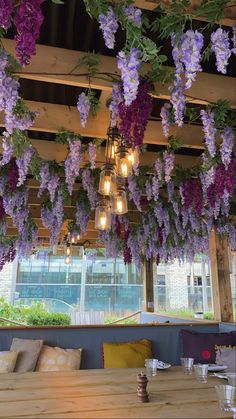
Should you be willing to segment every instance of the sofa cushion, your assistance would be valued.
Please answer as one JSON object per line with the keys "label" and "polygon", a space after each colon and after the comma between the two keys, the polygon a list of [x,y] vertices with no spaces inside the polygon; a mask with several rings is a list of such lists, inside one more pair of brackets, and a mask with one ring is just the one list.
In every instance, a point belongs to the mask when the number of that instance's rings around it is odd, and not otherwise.
{"label": "sofa cushion", "polygon": [[109,342],[103,343],[103,348],[104,368],[140,368],[144,367],[145,359],[153,358],[151,346],[151,341],[146,339],[140,339],[142,340],[119,343],[111,343]]}
{"label": "sofa cushion", "polygon": [[230,347],[220,346],[216,346],[216,364],[221,365],[227,365],[227,372],[236,372],[236,347]]}
{"label": "sofa cushion", "polygon": [[82,348],[76,349],[65,349],[57,347],[52,347],[44,345],[41,351],[36,368],[36,371],[57,371],[76,370],[80,369],[81,358]]}
{"label": "sofa cushion", "polygon": [[13,338],[11,346],[11,348],[9,349],[13,350],[18,351],[18,355],[16,364],[15,369],[16,372],[21,372],[21,373],[25,372],[34,371],[38,358],[41,349],[43,344],[43,340],[22,339],[18,338]]}
{"label": "sofa cushion", "polygon": [[13,372],[14,370],[18,354],[18,352],[16,351],[0,351],[0,373],[6,373]]}
{"label": "sofa cushion", "polygon": [[190,357],[194,358],[194,363],[215,363],[216,358],[215,347],[217,345],[235,345],[236,333],[234,331],[226,333],[201,333],[192,331],[184,330],[180,331],[182,337],[183,349],[183,357]]}

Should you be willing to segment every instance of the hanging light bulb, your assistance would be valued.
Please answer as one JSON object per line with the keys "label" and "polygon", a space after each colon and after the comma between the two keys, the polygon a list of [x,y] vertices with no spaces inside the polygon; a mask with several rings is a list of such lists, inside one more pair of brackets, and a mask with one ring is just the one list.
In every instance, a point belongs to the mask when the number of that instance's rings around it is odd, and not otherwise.
{"label": "hanging light bulb", "polygon": [[76,237],[77,243],[80,239],[80,234],[78,232]]}
{"label": "hanging light bulb", "polygon": [[126,178],[131,175],[132,171],[132,164],[130,159],[129,158],[129,153],[127,148],[123,146],[120,146],[116,154],[116,158],[117,172],[118,176],[125,178]]}
{"label": "hanging light bulb", "polygon": [[123,188],[119,188],[116,193],[111,196],[111,211],[116,214],[119,215],[120,215],[124,214],[128,212],[127,199],[126,193],[124,189]]}
{"label": "hanging light bulb", "polygon": [[109,201],[103,200],[97,205],[95,212],[95,228],[101,230],[109,230],[111,227],[111,209]]}
{"label": "hanging light bulb", "polygon": [[68,242],[66,245],[65,252],[65,256],[70,256],[71,254],[70,244]]}
{"label": "hanging light bulb", "polygon": [[105,154],[107,163],[113,164],[115,159],[115,155],[117,151],[118,147],[118,142],[120,138],[120,134],[118,128],[116,127],[112,127],[114,128],[109,128],[107,134],[106,150]]}
{"label": "hanging light bulb", "polygon": [[107,164],[102,168],[100,175],[99,186],[99,193],[105,196],[108,196],[116,191],[116,176],[113,165]]}
{"label": "hanging light bulb", "polygon": [[139,163],[139,151],[137,147],[136,147],[133,149],[130,148],[128,151],[129,153],[128,158],[131,163],[132,167],[135,168],[133,167],[138,167]]}
{"label": "hanging light bulb", "polygon": [[75,244],[76,240],[74,233],[71,238],[71,244]]}
{"label": "hanging light bulb", "polygon": [[71,257],[69,256],[65,256],[64,263],[66,264],[70,264],[71,262]]}

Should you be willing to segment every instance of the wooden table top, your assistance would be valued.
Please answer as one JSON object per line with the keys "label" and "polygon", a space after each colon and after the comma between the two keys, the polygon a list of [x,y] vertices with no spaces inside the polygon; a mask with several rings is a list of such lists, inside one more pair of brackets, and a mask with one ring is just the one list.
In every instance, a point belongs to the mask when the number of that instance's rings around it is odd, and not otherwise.
{"label": "wooden table top", "polygon": [[139,403],[136,392],[137,386],[136,375],[142,370],[134,369],[86,370],[62,372],[44,372],[0,374],[0,418],[124,418],[206,418],[233,418],[231,413],[222,413],[219,409],[214,385],[225,383],[220,379],[209,375],[208,384],[198,384],[193,375],[187,376],[182,373],[180,367],[173,367],[168,370],[158,372],[157,376],[149,378],[148,389],[150,396],[150,403]]}

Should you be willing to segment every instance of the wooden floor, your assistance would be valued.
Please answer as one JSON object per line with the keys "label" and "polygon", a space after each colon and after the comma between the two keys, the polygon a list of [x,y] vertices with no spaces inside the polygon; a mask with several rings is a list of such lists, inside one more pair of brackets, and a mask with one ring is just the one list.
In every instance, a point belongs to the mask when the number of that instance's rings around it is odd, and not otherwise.
{"label": "wooden floor", "polygon": [[133,369],[109,370],[85,370],[69,372],[64,372],[15,374],[0,374],[0,418],[129,418],[213,418],[232,418],[232,414],[219,411],[214,385],[224,383],[224,381],[210,375],[207,384],[198,384],[193,375],[186,377],[178,367],[173,367],[168,370],[158,372],[157,376],[149,379],[148,388],[150,395],[150,402],[143,404],[138,401],[136,391],[137,386],[136,375],[140,370]]}

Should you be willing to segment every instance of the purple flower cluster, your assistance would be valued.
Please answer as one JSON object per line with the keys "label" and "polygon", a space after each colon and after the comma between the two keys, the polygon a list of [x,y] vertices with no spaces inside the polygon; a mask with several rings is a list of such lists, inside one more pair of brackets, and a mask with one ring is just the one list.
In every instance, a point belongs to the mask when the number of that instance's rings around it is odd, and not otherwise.
{"label": "purple flower cluster", "polygon": [[229,200],[233,195],[234,189],[236,182],[235,170],[236,168],[236,160],[232,160],[227,169],[223,163],[219,164],[216,168],[215,173],[215,181],[208,187],[207,192],[207,198],[209,206],[214,210],[215,218],[218,214],[220,209],[220,205],[222,204],[222,200],[227,213],[228,212],[229,206]]}
{"label": "purple flower cluster", "polygon": [[133,4],[123,8],[123,12],[127,19],[135,25],[135,26],[140,27],[141,27],[142,23],[142,12],[140,9],[136,8],[135,8]]}
{"label": "purple flower cluster", "polygon": [[160,186],[160,182],[158,178],[159,177],[154,176],[152,180],[152,196],[154,197],[154,201],[158,201],[159,195]]}
{"label": "purple flower cluster", "polygon": [[128,106],[136,99],[138,90],[139,82],[139,70],[141,63],[139,55],[139,51],[135,48],[131,48],[130,54],[127,59],[125,51],[120,51],[117,57],[118,59],[118,68],[121,72],[121,77],[123,84],[123,90],[125,105]]}
{"label": "purple flower cluster", "polygon": [[174,153],[168,153],[166,150],[163,154],[164,166],[165,182],[168,183],[171,179],[171,175],[174,168]]}
{"label": "purple flower cluster", "polygon": [[119,115],[119,105],[121,102],[123,98],[121,93],[120,86],[118,83],[114,83],[113,85],[112,92],[112,97],[111,101],[109,105],[109,109],[111,113],[110,125],[112,129],[113,128],[116,127]]}
{"label": "purple flower cluster", "polygon": [[58,175],[56,174],[51,174],[50,172],[49,165],[50,164],[47,163],[43,164],[40,170],[40,179],[41,179],[38,193],[38,197],[40,197],[44,191],[45,190],[49,190],[50,200],[52,204],[54,201],[56,192],[59,186],[60,179]]}
{"label": "purple flower cluster", "polygon": [[171,95],[170,102],[171,102],[173,106],[175,123],[179,126],[177,127],[182,127],[182,126],[184,122],[184,111],[186,102],[186,98],[184,94],[184,84],[181,78],[175,78],[173,86],[170,89]]}
{"label": "purple flower cluster", "polygon": [[11,159],[13,155],[14,148],[12,143],[10,142],[8,138],[3,137],[2,144],[2,159],[0,162],[0,166],[3,166],[7,164]]}
{"label": "purple flower cluster", "polygon": [[236,54],[236,24],[234,24],[232,28],[232,41],[233,47],[231,51],[235,56]]}
{"label": "purple flower cluster", "polygon": [[142,211],[141,206],[141,192],[139,188],[137,183],[136,178],[134,175],[128,177],[128,183],[129,197],[134,203],[138,211]]}
{"label": "purple flower cluster", "polygon": [[235,138],[234,133],[231,127],[226,127],[222,133],[221,136],[222,142],[220,146],[220,149],[221,159],[227,169],[232,159],[232,154],[234,146],[234,140]]}
{"label": "purple flower cluster", "polygon": [[209,153],[209,154],[212,158],[215,157],[216,151],[216,136],[217,130],[215,127],[214,116],[214,112],[207,111],[205,110],[201,110],[200,112],[201,118],[203,125],[204,136],[207,149]]}
{"label": "purple flower cluster", "polygon": [[27,220],[29,215],[28,200],[28,193],[27,189],[22,191],[18,191],[13,194],[9,195],[5,194],[3,198],[3,203],[6,214],[8,214],[12,219],[14,225],[18,230],[20,234]]}
{"label": "purple flower cluster", "polygon": [[202,68],[200,64],[201,57],[201,53],[204,43],[204,38],[202,34],[197,31],[189,30],[185,33],[184,33],[180,42],[181,46],[180,45],[179,57],[185,69],[185,76],[187,80],[186,82],[185,89],[189,89],[192,85],[192,82],[196,80],[197,71],[198,72],[202,71]]}
{"label": "purple flower cluster", "polygon": [[16,250],[13,244],[0,244],[0,270],[1,272],[6,263],[9,263],[14,261],[16,254]]}
{"label": "purple flower cluster", "polygon": [[88,169],[84,169],[82,173],[82,184],[83,188],[87,193],[88,197],[91,207],[91,209],[95,209],[97,200],[98,198],[97,191],[95,185],[94,179],[91,175],[91,171]]}
{"label": "purple flower cluster", "polygon": [[29,64],[31,56],[36,54],[36,42],[40,34],[40,29],[44,19],[41,9],[41,3],[45,0],[21,0],[19,5],[14,19],[14,23],[17,31],[15,38],[16,42],[16,55],[19,60],[20,64],[24,66]]}
{"label": "purple flower cluster", "polygon": [[11,25],[11,19],[13,12],[13,0],[0,0],[0,25],[3,29],[8,30]]}
{"label": "purple flower cluster", "polygon": [[7,181],[8,191],[13,193],[14,192],[16,191],[17,187],[18,179],[19,175],[18,171],[18,167],[15,159],[11,159],[7,176]]}
{"label": "purple flower cluster", "polygon": [[20,186],[25,182],[29,169],[30,163],[34,153],[34,148],[31,146],[27,147],[26,147],[22,154],[20,158],[16,159],[16,163],[18,168],[18,174],[19,174],[17,186],[19,187]]}
{"label": "purple flower cluster", "polygon": [[90,215],[88,210],[85,206],[83,202],[80,202],[76,204],[76,224],[79,229],[81,233],[81,234],[85,234],[87,230],[88,223],[90,218]]}
{"label": "purple flower cluster", "polygon": [[226,74],[227,69],[228,61],[231,55],[230,45],[229,40],[229,32],[222,29],[223,28],[218,28],[216,31],[211,34],[212,50],[215,54],[216,55],[216,59],[217,71],[223,73],[221,74]]}
{"label": "purple flower cluster", "polygon": [[102,14],[100,14],[98,18],[99,26],[100,30],[102,31],[105,44],[109,49],[114,49],[115,41],[115,35],[118,29],[118,24],[115,13],[111,6],[110,6],[106,15]]}
{"label": "purple flower cluster", "polygon": [[31,114],[33,113],[28,112],[23,115],[18,115],[15,113],[13,108],[13,112],[6,112],[6,113],[4,117],[4,122],[6,130],[5,135],[8,136],[12,134],[14,129],[18,129],[22,131],[27,130],[33,125],[34,119],[34,115]]}
{"label": "purple flower cluster", "polygon": [[147,199],[147,201],[150,201],[152,198],[152,185],[148,179],[145,184],[145,191]]}
{"label": "purple flower cluster", "polygon": [[50,231],[50,245],[53,246],[58,244],[58,242],[60,235],[63,222],[64,212],[63,201],[63,197],[61,193],[59,192],[54,202],[51,206],[51,208],[45,207],[44,206],[41,210],[41,214],[42,222],[45,228],[48,228]]}
{"label": "purple flower cluster", "polygon": [[144,136],[148,121],[151,115],[152,109],[152,99],[149,93],[152,87],[151,81],[144,80],[139,86],[137,96],[135,100],[128,106],[123,102],[120,103],[119,108],[120,124],[119,128],[120,132],[124,137],[127,140],[131,143],[133,149],[136,147],[141,148],[143,144]]}
{"label": "purple flower cluster", "polygon": [[15,79],[11,77],[7,74],[8,58],[7,54],[6,53],[3,49],[0,49],[0,105],[0,111],[4,111],[8,114],[12,113],[15,106],[19,97],[18,91],[19,87],[19,82]]}
{"label": "purple flower cluster", "polygon": [[3,199],[1,195],[0,198],[0,221],[1,223],[6,214],[5,209],[3,203]]}
{"label": "purple flower cluster", "polygon": [[72,194],[75,180],[79,175],[79,171],[83,159],[82,150],[81,140],[70,140],[69,138],[68,142],[69,146],[69,153],[66,159],[64,164],[65,172],[65,180],[67,184],[70,195]]}
{"label": "purple flower cluster", "polygon": [[80,114],[80,118],[82,127],[85,128],[87,121],[87,120],[91,105],[89,96],[85,95],[85,93],[83,92],[79,95],[77,103],[77,108]]}
{"label": "purple flower cluster", "polygon": [[96,162],[97,148],[96,144],[95,144],[91,142],[90,141],[88,148],[88,155],[90,164],[90,168],[93,169],[97,168],[96,167]]}
{"label": "purple flower cluster", "polygon": [[162,106],[160,114],[161,118],[162,127],[164,135],[167,138],[169,136],[170,126],[170,121],[171,107],[170,103],[166,103]]}
{"label": "purple flower cluster", "polygon": [[191,211],[188,213],[191,214],[196,210],[196,214],[200,217],[202,213],[203,207],[203,198],[201,184],[199,179],[194,179],[190,178],[183,182],[182,189],[183,203],[186,209],[190,209],[191,207]]}

